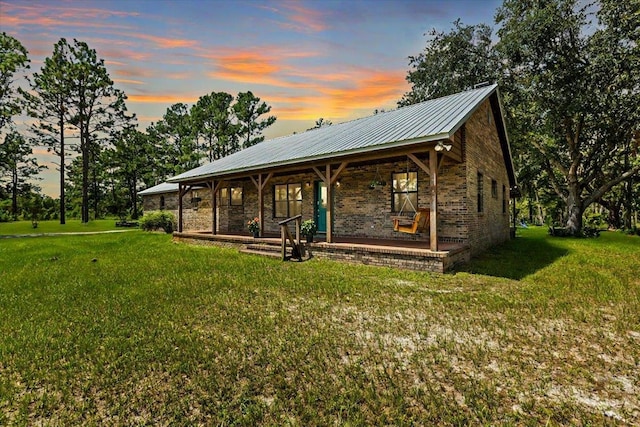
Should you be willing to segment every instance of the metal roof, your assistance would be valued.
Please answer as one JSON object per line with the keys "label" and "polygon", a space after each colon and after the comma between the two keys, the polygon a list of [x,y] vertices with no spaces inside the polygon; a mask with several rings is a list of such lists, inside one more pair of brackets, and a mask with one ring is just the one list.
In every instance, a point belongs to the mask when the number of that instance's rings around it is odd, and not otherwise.
{"label": "metal roof", "polygon": [[139,192],[138,195],[150,195],[163,193],[178,192],[179,188],[177,183],[171,183],[165,182],[149,188]]}
{"label": "metal roof", "polygon": [[283,166],[327,159],[344,155],[370,152],[385,148],[391,148],[421,142],[431,141],[451,137],[455,132],[485,100],[497,90],[496,84],[483,87],[431,100],[367,117],[283,137],[268,140],[223,158],[196,168],[171,178],[167,181],[174,183],[212,177],[252,171],[269,167]]}

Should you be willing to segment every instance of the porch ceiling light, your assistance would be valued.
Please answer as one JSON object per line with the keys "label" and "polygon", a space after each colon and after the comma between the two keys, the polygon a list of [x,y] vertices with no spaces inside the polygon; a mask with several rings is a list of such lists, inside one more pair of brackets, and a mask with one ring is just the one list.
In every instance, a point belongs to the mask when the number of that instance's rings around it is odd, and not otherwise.
{"label": "porch ceiling light", "polygon": [[452,149],[452,144],[445,144],[441,141],[437,143],[435,147],[435,151],[440,152],[444,150],[449,151]]}

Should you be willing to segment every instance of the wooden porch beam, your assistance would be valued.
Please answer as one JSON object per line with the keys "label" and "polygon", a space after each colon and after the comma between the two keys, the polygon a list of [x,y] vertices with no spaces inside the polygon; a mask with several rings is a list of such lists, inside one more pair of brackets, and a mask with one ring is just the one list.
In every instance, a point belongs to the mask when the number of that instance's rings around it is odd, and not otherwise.
{"label": "wooden porch beam", "polygon": [[325,184],[328,184],[327,179],[323,173],[315,166],[311,167]]}
{"label": "wooden porch beam", "polygon": [[335,183],[341,172],[345,169],[348,164],[349,163],[345,161],[344,163],[343,161],[333,175],[327,175],[330,176],[330,183],[331,185]]}
{"label": "wooden porch beam", "polygon": [[263,181],[261,185],[263,191],[267,184],[273,176],[273,172],[272,172],[267,175],[267,176]]}
{"label": "wooden porch beam", "polygon": [[412,153],[408,153],[407,156],[409,158],[424,171],[429,175],[431,175],[431,171],[429,167],[420,160],[416,155]]}
{"label": "wooden porch beam", "polygon": [[215,193],[218,193],[220,189],[224,183],[226,181],[221,180],[216,184],[214,189]]}
{"label": "wooden porch beam", "polygon": [[438,164],[437,153],[434,148],[429,151],[429,164],[430,168],[433,172],[430,176],[430,191],[431,195],[430,216],[430,250],[434,251],[438,250],[437,216],[437,186]]}
{"label": "wooden porch beam", "polygon": [[444,162],[444,160],[446,156],[442,155],[439,156],[438,165],[437,167],[438,169],[439,172]]}
{"label": "wooden porch beam", "polygon": [[[217,209],[217,189],[216,185],[215,180],[210,181],[211,196],[212,218],[212,235],[216,235],[217,231],[217,217],[216,213]],[[208,185],[209,187],[209,182]]]}
{"label": "wooden porch beam", "polygon": [[273,172],[270,172],[267,176],[263,178],[263,174],[259,173],[257,176],[257,181],[252,174],[249,177],[258,191],[258,211],[259,227],[260,227],[259,234],[261,238],[263,236],[264,228],[263,220],[264,216],[264,190],[266,186],[269,181],[273,176]]}
{"label": "wooden porch beam", "polygon": [[[332,221],[333,199],[333,193],[332,189],[333,185],[330,181],[331,177],[331,165],[327,163],[326,168],[325,178],[324,180],[326,184],[327,194],[326,224],[326,242],[331,244],[333,240],[332,235]],[[314,168],[318,174],[320,172],[314,167]]]}
{"label": "wooden porch beam", "polygon": [[263,221],[264,206],[263,193],[263,188],[264,188],[262,180],[263,180],[263,176],[261,172],[258,176],[257,184],[253,177],[251,177],[252,181],[256,184],[258,192],[258,209],[259,231],[259,237],[263,237],[264,226]]}
{"label": "wooden porch beam", "polygon": [[184,194],[183,191],[183,187],[181,183],[179,183],[178,200],[179,204],[178,215],[178,232],[182,232],[183,230],[183,203],[182,199]]}

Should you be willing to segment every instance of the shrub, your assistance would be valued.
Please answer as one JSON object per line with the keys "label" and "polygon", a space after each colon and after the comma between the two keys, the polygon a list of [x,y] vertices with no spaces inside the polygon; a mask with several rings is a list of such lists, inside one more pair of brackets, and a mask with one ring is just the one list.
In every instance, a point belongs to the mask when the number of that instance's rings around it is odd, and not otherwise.
{"label": "shrub", "polygon": [[311,236],[315,235],[317,231],[317,227],[315,223],[312,219],[308,219],[308,220],[303,221],[301,225],[301,234],[305,236]]}
{"label": "shrub", "polygon": [[165,211],[154,211],[144,215],[140,222],[140,226],[144,231],[148,231],[163,230],[167,233],[172,233],[176,227],[177,223],[175,217],[172,213]]}
{"label": "shrub", "polygon": [[0,222],[9,222],[13,220],[13,218],[9,212],[2,210],[0,210]]}
{"label": "shrub", "polygon": [[604,215],[597,213],[590,213],[584,216],[583,223],[586,229],[587,227],[591,228],[601,228],[606,227],[607,224]]}

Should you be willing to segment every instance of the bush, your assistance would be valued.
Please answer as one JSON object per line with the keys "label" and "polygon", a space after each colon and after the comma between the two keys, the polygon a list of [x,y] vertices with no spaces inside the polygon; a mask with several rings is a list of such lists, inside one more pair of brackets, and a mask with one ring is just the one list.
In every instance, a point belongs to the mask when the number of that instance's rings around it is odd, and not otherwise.
{"label": "bush", "polygon": [[0,210],[0,222],[8,222],[13,221],[13,218],[9,212],[2,210]]}
{"label": "bush", "polygon": [[586,228],[595,228],[599,229],[604,227],[605,229],[607,225],[605,216],[601,214],[597,213],[588,213],[583,219],[583,223]]}
{"label": "bush", "polygon": [[144,231],[148,231],[163,230],[167,233],[172,233],[177,225],[175,217],[172,213],[165,211],[156,211],[145,214],[140,221],[140,226]]}

